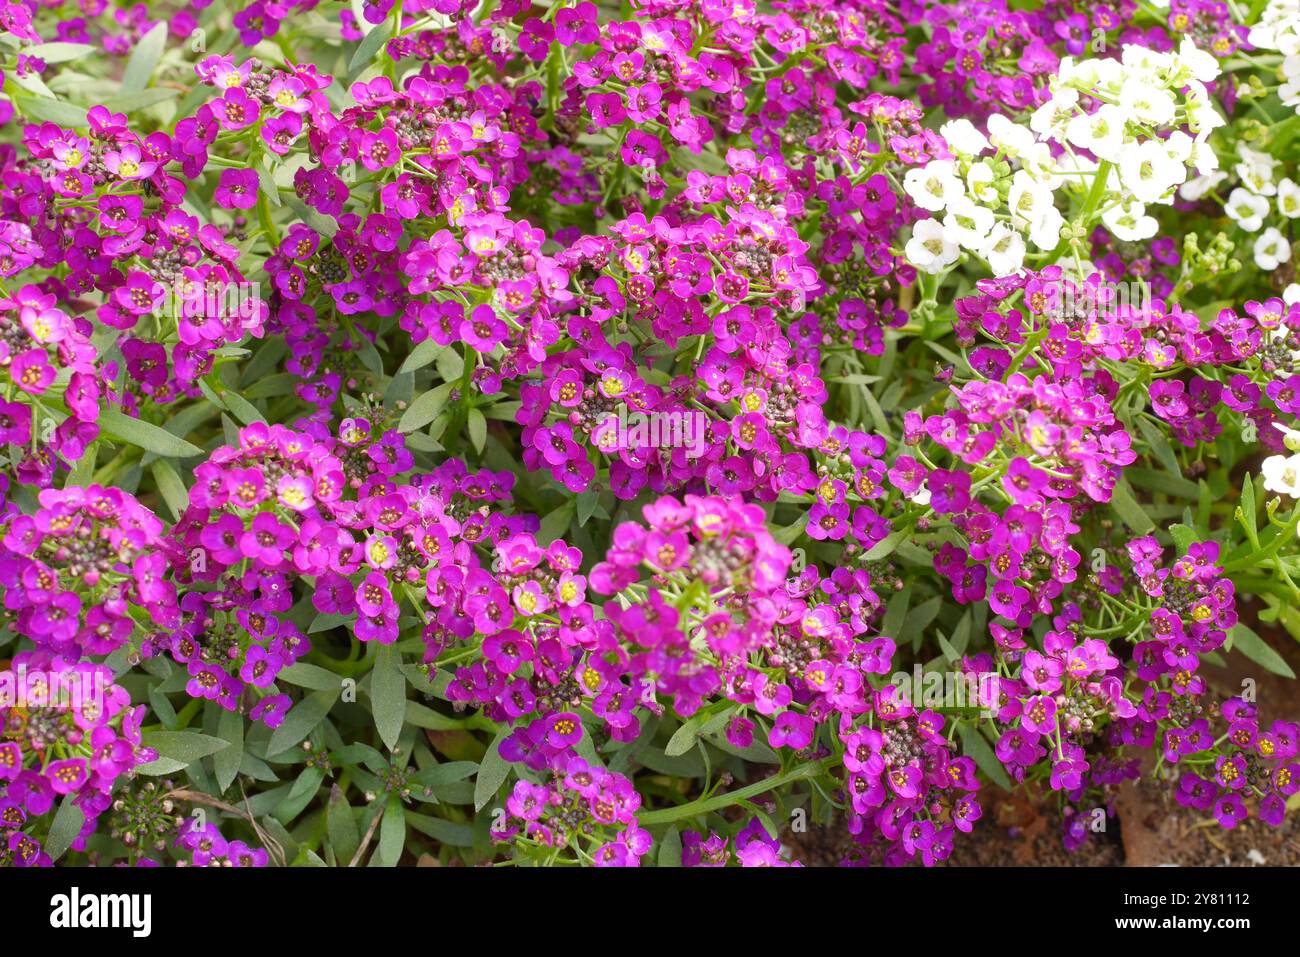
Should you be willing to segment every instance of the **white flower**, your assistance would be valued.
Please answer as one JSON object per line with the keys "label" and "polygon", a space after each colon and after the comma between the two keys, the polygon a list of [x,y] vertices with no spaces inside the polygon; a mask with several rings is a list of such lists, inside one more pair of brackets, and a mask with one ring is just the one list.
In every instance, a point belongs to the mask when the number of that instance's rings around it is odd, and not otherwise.
{"label": "white flower", "polygon": [[996,205],[998,198],[997,188],[993,185],[994,175],[992,168],[987,165],[981,163],[972,166],[966,175],[966,185],[970,195],[980,202],[990,205]]}
{"label": "white flower", "polygon": [[964,196],[948,204],[948,213],[943,220],[943,224],[950,238],[965,248],[974,250],[981,247],[993,226],[995,219],[992,211],[971,201],[968,197]]}
{"label": "white flower", "polygon": [[1235,165],[1234,170],[1246,186],[1257,194],[1268,196],[1275,195],[1276,187],[1273,181],[1273,173],[1277,162],[1272,156],[1252,149],[1244,145],[1240,145],[1237,150],[1243,161]]}
{"label": "white flower", "polygon": [[1035,142],[1034,134],[1028,129],[1013,122],[1002,114],[994,114],[989,117],[987,125],[990,142],[1007,156],[1014,159],[1029,151]]}
{"label": "white flower", "polygon": [[1058,91],[1032,114],[1029,125],[1032,130],[1041,136],[1055,135],[1061,131],[1076,112],[1079,93],[1075,88],[1066,88]]}
{"label": "white flower", "polygon": [[1218,60],[1210,53],[1200,50],[1190,38],[1184,37],[1181,42],[1176,58],[1197,80],[1208,83],[1216,79],[1220,73]]}
{"label": "white flower", "polygon": [[1280,231],[1275,227],[1268,227],[1254,243],[1254,256],[1256,264],[1261,270],[1270,271],[1277,269],[1280,264],[1289,260],[1291,255],[1290,245]]}
{"label": "white flower", "polygon": [[1295,218],[1300,217],[1300,187],[1289,178],[1283,178],[1277,185],[1277,204],[1280,213],[1289,218]]}
{"label": "white flower", "polygon": [[926,166],[909,170],[904,177],[904,187],[917,205],[931,212],[939,212],[950,202],[964,195],[964,188],[960,179],[955,173],[953,162],[943,160],[932,160]]}
{"label": "white flower", "polygon": [[1238,186],[1229,196],[1225,211],[1246,232],[1256,232],[1263,226],[1263,218],[1269,211],[1269,203],[1267,199]]}
{"label": "white flower", "polygon": [[[1175,112],[1175,100],[1167,91],[1154,84],[1151,77],[1139,74],[1130,76],[1124,83],[1120,92],[1120,107],[1128,114],[1145,123],[1155,126],[1167,124],[1173,119]],[[1125,47],[1125,53],[1134,47]]]}
{"label": "white flower", "polygon": [[913,503],[923,507],[928,506],[931,500],[931,493],[926,483],[923,483],[909,498]]}
{"label": "white flower", "polygon": [[1197,81],[1191,81],[1184,93],[1184,104],[1188,127],[1198,138],[1202,138],[1217,128],[1226,125],[1226,120],[1215,108],[1206,88]]}
{"label": "white flower", "polygon": [[1271,492],[1300,498],[1300,454],[1287,457],[1276,455],[1267,458],[1262,462],[1261,470],[1264,476],[1264,489]]}
{"label": "white flower", "polygon": [[1021,155],[1020,160],[1023,170],[1041,185],[1051,190],[1060,185],[1062,178],[1059,174],[1060,167],[1048,144],[1044,142],[1035,142]]}
{"label": "white flower", "polygon": [[1290,451],[1294,453],[1300,452],[1300,431],[1297,431],[1279,422],[1273,422],[1273,427],[1283,434],[1283,445]]}
{"label": "white flower", "polygon": [[1160,202],[1172,187],[1182,182],[1186,175],[1186,170],[1182,163],[1172,158],[1161,140],[1149,139],[1138,146],[1126,148],[1118,164],[1121,181],[1125,188],[1145,204]]}
{"label": "white flower", "polygon": [[1135,44],[1125,44],[1122,49],[1121,62],[1124,67],[1130,68],[1130,72],[1139,72],[1143,71],[1153,73],[1167,68],[1170,64],[1172,59],[1170,55],[1157,52],[1145,47]]}
{"label": "white flower", "polygon": [[1029,232],[1030,239],[1040,250],[1053,250],[1059,244],[1061,228],[1064,224],[1064,219],[1055,206],[1049,206],[1037,222],[1032,225]]}
{"label": "white flower", "polygon": [[1300,283],[1290,283],[1283,292],[1283,301],[1288,305],[1293,305],[1300,301]]}
{"label": "white flower", "polygon": [[1188,159],[1193,168],[1201,175],[1206,176],[1219,171],[1219,159],[1213,148],[1209,146],[1205,139],[1209,134],[1199,134],[1193,142],[1191,153]]}
{"label": "white flower", "polygon": [[1197,201],[1205,197],[1221,182],[1227,178],[1227,174],[1222,172],[1215,172],[1208,175],[1204,175],[1191,178],[1179,188],[1179,196],[1183,199],[1189,201]]}
{"label": "white flower", "polygon": [[1145,205],[1134,197],[1125,197],[1122,201],[1107,208],[1102,216],[1102,221],[1116,238],[1128,242],[1134,242],[1150,238],[1157,232],[1158,226],[1155,218],[1145,215]]}
{"label": "white flower", "polygon": [[973,157],[978,156],[990,147],[989,140],[967,119],[958,119],[947,122],[940,127],[940,134],[951,149],[957,153]]}
{"label": "white flower", "polygon": [[949,238],[943,225],[933,219],[926,219],[916,224],[913,229],[913,235],[905,247],[905,255],[912,264],[923,271],[932,274],[940,272],[956,261],[960,251],[958,245]]}
{"label": "white flower", "polygon": [[1280,68],[1284,81],[1278,88],[1278,94],[1285,106],[1300,106],[1300,55],[1292,54],[1285,58]]}
{"label": "white flower", "polygon": [[1028,229],[1041,220],[1047,208],[1053,205],[1052,192],[1023,170],[1017,170],[1013,177],[1007,200],[1014,224],[1020,228]]}
{"label": "white flower", "polygon": [[1095,114],[1077,116],[1068,123],[1065,136],[1073,146],[1088,150],[1102,159],[1114,162],[1119,158],[1123,143],[1125,127],[1124,111],[1113,105],[1103,105]]}
{"label": "white flower", "polygon": [[999,278],[1013,274],[1022,267],[1026,250],[1024,241],[1020,234],[1004,223],[998,223],[993,228],[983,246],[979,251],[981,256],[986,259],[995,276]]}
{"label": "white flower", "polygon": [[1174,129],[1163,142],[1164,147],[1170,158],[1181,164],[1185,164],[1191,156],[1195,144],[1192,138],[1180,129]]}

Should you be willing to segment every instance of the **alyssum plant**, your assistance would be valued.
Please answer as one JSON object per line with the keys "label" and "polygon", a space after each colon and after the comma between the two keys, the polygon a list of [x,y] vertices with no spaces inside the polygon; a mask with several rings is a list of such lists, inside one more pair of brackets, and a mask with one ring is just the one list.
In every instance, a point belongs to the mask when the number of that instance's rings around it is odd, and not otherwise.
{"label": "alyssum plant", "polygon": [[1090,5],[924,0],[637,0],[627,3],[419,0],[168,4],[3,2],[0,180],[0,591],[0,862],[11,865],[391,865],[420,862],[697,866],[791,864],[782,833],[794,816],[841,833],[845,863],[938,863],[982,815],[990,785],[1045,793],[1060,809],[1067,846],[1085,842],[1121,784],[1145,773],[1227,829],[1251,815],[1278,825],[1300,785],[1298,728],[1208,688],[1201,667],[1239,651],[1259,668],[1291,674],[1255,629],[1261,621],[1299,638],[1300,290],[1293,281],[1300,17],[1296,1]]}

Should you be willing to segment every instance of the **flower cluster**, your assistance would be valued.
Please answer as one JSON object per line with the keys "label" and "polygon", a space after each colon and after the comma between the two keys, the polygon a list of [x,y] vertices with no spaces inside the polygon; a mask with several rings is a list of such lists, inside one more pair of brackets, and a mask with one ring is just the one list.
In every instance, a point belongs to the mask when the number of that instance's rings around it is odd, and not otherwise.
{"label": "flower cluster", "polygon": [[171,549],[163,522],[130,495],[118,489],[91,485],[41,491],[38,498],[39,507],[31,516],[14,510],[0,520],[0,582],[6,591],[6,611],[16,632],[32,640],[38,648],[62,655],[106,655],[130,641],[139,630],[152,624],[173,628],[179,620],[176,586],[167,577]]}
{"label": "flower cluster", "polygon": [[141,729],[146,707],[132,705],[129,693],[114,682],[109,668],[42,652],[20,654],[6,670],[0,672],[0,866],[48,866],[51,858],[42,850],[55,802],[70,800],[82,811],[85,820],[72,843],[78,850],[96,829],[98,819],[113,804],[112,791],[119,780],[157,756],[142,744]]}

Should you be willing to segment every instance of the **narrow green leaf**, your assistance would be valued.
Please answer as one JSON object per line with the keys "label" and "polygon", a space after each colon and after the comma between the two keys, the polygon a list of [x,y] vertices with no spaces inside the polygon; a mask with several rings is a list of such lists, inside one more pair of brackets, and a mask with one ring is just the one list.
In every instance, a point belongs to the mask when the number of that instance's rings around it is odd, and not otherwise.
{"label": "narrow green leaf", "polygon": [[56,42],[42,43],[28,48],[23,52],[30,57],[38,57],[48,65],[73,61],[95,51],[99,48],[95,45],[57,41]]}
{"label": "narrow green leaf", "polygon": [[444,383],[420,395],[411,404],[403,415],[398,426],[400,432],[407,433],[419,430],[434,420],[445,405],[452,388],[452,383]]}
{"label": "narrow green leaf", "polygon": [[348,866],[360,843],[360,834],[354,811],[349,804],[343,791],[336,785],[332,785],[326,815],[327,835],[339,866]]}
{"label": "narrow green leaf", "polygon": [[486,443],[487,431],[487,423],[483,414],[478,408],[470,408],[467,425],[470,438],[475,450],[481,454]]}
{"label": "narrow green leaf", "polygon": [[374,720],[381,738],[391,751],[396,747],[403,728],[407,705],[405,677],[400,668],[400,655],[395,645],[382,645],[378,648],[371,678],[371,694]]}
{"label": "narrow green leaf", "polygon": [[1249,659],[1272,673],[1289,678],[1296,678],[1295,674],[1286,661],[1255,632],[1248,626],[1240,622],[1230,632],[1233,650],[1239,651]]}
{"label": "narrow green leaf", "polygon": [[54,862],[60,859],[78,836],[85,822],[84,813],[73,801],[73,795],[67,795],[61,802],[52,822],[43,848]]}
{"label": "narrow green leaf", "polygon": [[195,732],[154,730],[143,732],[143,745],[156,749],[159,755],[158,759],[136,769],[139,773],[151,775],[167,774],[182,770],[202,758],[229,747],[229,743],[219,738]]}
{"label": "narrow green leaf", "polygon": [[157,426],[125,415],[114,409],[102,409],[97,423],[104,432],[137,447],[164,457],[184,457],[203,455],[203,450]]}
{"label": "narrow green leaf", "polygon": [[214,768],[219,790],[223,792],[230,787],[238,773],[244,754],[244,724],[242,716],[237,712],[222,709],[217,725],[217,735],[230,745],[214,754]]}
{"label": "narrow green leaf", "polygon": [[168,459],[156,459],[150,467],[159,491],[175,519],[180,519],[187,509],[189,502],[187,489],[175,468]]}
{"label": "narrow green leaf", "polygon": [[668,757],[675,757],[686,753],[695,747],[698,737],[701,724],[700,716],[697,715],[689,719],[678,728],[669,740],[663,751]]}
{"label": "narrow green leaf", "polygon": [[503,732],[495,737],[487,749],[479,768],[475,783],[474,800],[475,811],[480,810],[492,800],[509,774],[511,766],[499,753],[500,744],[507,734]]}
{"label": "narrow green leaf", "polygon": [[1139,535],[1144,535],[1154,530],[1155,525],[1151,518],[1136,501],[1126,482],[1121,479],[1114,487],[1110,504],[1112,508],[1123,522],[1133,531]]}
{"label": "narrow green leaf", "polygon": [[380,48],[390,38],[390,31],[387,22],[375,26],[364,36],[354,52],[348,66],[348,77],[352,78],[359,75],[369,66]]}
{"label": "narrow green leaf", "polygon": [[389,799],[379,830],[379,840],[374,863],[382,867],[395,867],[400,860],[404,848],[406,832],[405,810],[398,795],[394,793]]}
{"label": "narrow green leaf", "polygon": [[168,35],[168,24],[166,20],[162,20],[149,31],[137,44],[125,68],[121,87],[122,93],[134,93],[145,90],[164,52]]}
{"label": "narrow green leaf", "polygon": [[660,843],[657,859],[658,867],[681,867],[682,847],[682,840],[679,830],[674,824],[666,833]]}
{"label": "narrow green leaf", "polygon": [[996,784],[1005,790],[1011,790],[1011,782],[1004,768],[990,745],[978,729],[967,725],[961,725],[960,730],[964,754],[972,758],[978,767]]}
{"label": "narrow green leaf", "polygon": [[270,759],[305,740],[322,721],[340,694],[341,688],[337,687],[330,690],[320,690],[306,697],[291,708],[280,727],[274,731],[267,746],[266,755]]}
{"label": "narrow green leaf", "polygon": [[399,368],[398,373],[413,372],[423,368],[435,361],[439,354],[448,347],[439,344],[432,339],[425,339],[413,348]]}

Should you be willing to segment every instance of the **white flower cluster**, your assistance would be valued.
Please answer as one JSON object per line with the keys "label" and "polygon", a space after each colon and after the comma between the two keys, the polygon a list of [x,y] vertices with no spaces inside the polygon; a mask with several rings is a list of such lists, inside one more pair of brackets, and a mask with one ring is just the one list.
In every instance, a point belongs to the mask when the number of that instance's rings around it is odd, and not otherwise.
{"label": "white flower cluster", "polygon": [[[1255,242],[1255,265],[1269,273],[1291,259],[1291,245],[1278,227],[1273,225],[1265,227],[1275,202],[1279,214],[1288,219],[1300,219],[1300,187],[1289,177],[1277,178],[1278,160],[1268,154],[1259,152],[1242,143],[1237,146],[1237,154],[1241,161],[1232,168],[1241,184],[1229,194],[1223,209],[1230,219],[1248,233],[1262,232]],[[1184,199],[1197,201],[1229,177],[1226,172],[1218,171],[1205,176],[1199,176],[1184,183],[1177,193]]]}
{"label": "white flower cluster", "polygon": [[1283,103],[1296,108],[1300,113],[1300,0],[1272,0],[1262,13],[1259,22],[1251,28],[1248,37],[1250,44],[1258,49],[1279,51],[1284,57],[1280,68],[1283,81],[1278,91]]}
{"label": "white flower cluster", "polygon": [[[1038,141],[1031,131],[996,113],[988,120],[988,137],[967,120],[950,121],[939,129],[956,159],[936,160],[906,173],[903,186],[919,207],[944,216],[918,222],[904,254],[920,270],[936,274],[955,262],[962,248],[983,257],[997,277],[1009,275],[1021,269],[1026,251],[1026,238],[1041,250],[1051,250],[1057,245],[1063,220],[1054,203],[1053,189],[1061,182],[1048,145]],[[1012,171],[1011,160],[1021,167]]]}
{"label": "white flower cluster", "polygon": [[[1112,234],[1125,242],[1153,237],[1158,224],[1145,210],[1150,203],[1172,203],[1175,190],[1186,181],[1189,165],[1205,176],[1218,170],[1218,159],[1205,140],[1224,120],[1213,108],[1205,84],[1219,76],[1218,61],[1185,38],[1176,53],[1158,53],[1136,45],[1125,45],[1121,59],[1063,60],[1051,84],[1052,98],[1034,113],[1027,129],[996,113],[989,119],[987,137],[966,120],[953,121],[940,128],[956,160],[935,160],[906,174],[903,186],[919,207],[944,215],[917,223],[904,254],[923,272],[938,273],[953,265],[963,248],[983,258],[997,277],[1020,270],[1029,243],[1046,252],[1058,246],[1064,221],[1054,202],[1054,191],[1065,184],[1085,196]],[[1092,190],[1100,160],[1110,172],[1098,193]],[[1096,161],[1076,153],[1087,150]]]}
{"label": "white flower cluster", "polygon": [[[1242,185],[1234,188],[1227,198],[1225,213],[1248,233],[1262,232],[1254,243],[1254,260],[1259,269],[1270,272],[1291,259],[1292,248],[1283,233],[1276,225],[1265,226],[1275,202],[1279,215],[1289,219],[1300,218],[1300,187],[1289,177],[1276,178],[1278,159],[1240,143],[1237,150],[1240,161],[1233,169]],[[1187,184],[1192,188],[1180,191],[1184,198],[1197,199],[1227,176],[1223,172],[1205,178],[1209,184],[1197,182]]]}
{"label": "white flower cluster", "polygon": [[[1158,225],[1146,211],[1147,205],[1172,203],[1175,189],[1187,180],[1189,165],[1204,176],[1218,170],[1218,158],[1206,142],[1211,132],[1226,122],[1214,109],[1206,85],[1220,73],[1217,58],[1199,49],[1185,37],[1176,53],[1160,53],[1135,45],[1124,46],[1121,59],[1063,60],[1051,86],[1053,97],[1035,113],[1030,126],[1072,150],[1085,150],[1112,166],[1101,220],[1118,239],[1130,241],[1152,238]],[[1081,103],[1100,102],[1101,106],[1089,112]]]}

